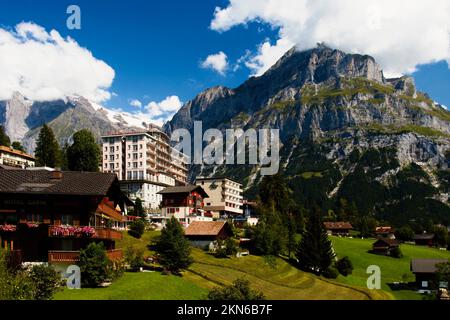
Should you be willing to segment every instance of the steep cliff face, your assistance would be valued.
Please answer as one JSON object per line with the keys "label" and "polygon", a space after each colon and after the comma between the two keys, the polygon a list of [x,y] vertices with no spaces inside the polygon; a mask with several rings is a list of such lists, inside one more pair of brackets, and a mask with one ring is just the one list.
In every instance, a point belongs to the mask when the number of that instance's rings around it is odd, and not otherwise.
{"label": "steep cliff face", "polygon": [[[192,129],[193,120],[203,121],[203,129],[216,128],[223,130],[229,128],[271,128],[280,129],[282,146],[280,167],[294,186],[300,183],[307,186],[313,180],[318,194],[323,194],[320,202],[335,201],[340,197],[353,198],[350,194],[357,184],[352,182],[356,175],[359,180],[362,168],[369,178],[367,191],[382,189],[384,195],[373,201],[370,209],[360,204],[362,210],[374,211],[377,200],[386,205],[400,202],[401,198],[388,196],[400,183],[411,165],[418,166],[414,172],[423,172],[430,181],[423,183],[435,189],[425,197],[448,204],[448,182],[441,171],[447,169],[450,144],[450,113],[423,93],[417,91],[412,78],[385,79],[381,68],[371,56],[349,54],[323,46],[314,49],[302,52],[292,49],[261,77],[250,79],[234,90],[220,87],[210,89],[186,104],[164,128],[169,132],[178,128]],[[261,178],[258,166],[193,166],[191,174],[191,180],[197,175],[229,175],[244,182],[250,197]],[[373,165],[360,163],[371,152],[377,153]],[[315,158],[310,158],[310,153],[315,154]]]}

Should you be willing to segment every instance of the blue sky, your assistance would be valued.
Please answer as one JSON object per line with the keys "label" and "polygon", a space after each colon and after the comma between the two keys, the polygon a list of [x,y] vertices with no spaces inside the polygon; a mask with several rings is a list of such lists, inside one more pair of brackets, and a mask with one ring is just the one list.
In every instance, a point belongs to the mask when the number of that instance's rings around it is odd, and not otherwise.
{"label": "blue sky", "polygon": [[[256,53],[260,44],[268,40],[273,44],[277,39],[278,29],[268,25],[254,22],[245,26],[239,25],[223,32],[212,30],[210,26],[216,7],[226,8],[230,3],[224,0],[192,1],[171,0],[159,1],[140,1],[136,0],[118,1],[99,0],[95,1],[43,1],[21,0],[17,1],[1,1],[0,6],[0,27],[9,30],[21,22],[32,22],[43,27],[48,31],[55,29],[64,37],[69,36],[77,41],[79,45],[91,51],[94,57],[107,63],[115,72],[115,78],[109,91],[116,93],[104,105],[133,111],[129,105],[130,99],[139,99],[144,105],[152,101],[161,101],[169,96],[176,95],[185,103],[206,88],[217,85],[236,87],[248,78],[252,71],[242,63],[238,70],[233,70],[237,60],[247,52]],[[440,103],[450,106],[450,72],[446,62],[422,65],[414,75],[419,89],[427,92]],[[201,63],[208,55],[215,54],[222,51],[226,54],[230,64],[224,76],[210,69],[202,68]],[[71,4],[77,4],[81,9],[81,30],[68,30],[66,26],[66,9]]]}

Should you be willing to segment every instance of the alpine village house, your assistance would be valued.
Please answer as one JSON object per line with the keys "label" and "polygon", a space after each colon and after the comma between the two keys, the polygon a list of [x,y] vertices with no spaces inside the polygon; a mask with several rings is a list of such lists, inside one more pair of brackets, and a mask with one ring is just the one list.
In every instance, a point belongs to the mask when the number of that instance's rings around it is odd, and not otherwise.
{"label": "alpine village house", "polygon": [[43,170],[22,170],[0,170],[0,231],[1,247],[9,249],[11,259],[14,264],[19,264],[23,262],[49,262],[57,267],[76,263],[79,258],[79,251],[88,246],[92,242],[103,242],[108,256],[112,260],[121,259],[122,251],[115,248],[115,241],[122,238],[121,232],[117,230],[125,226],[126,207],[134,204],[122,192],[116,175],[105,173],[51,171]]}

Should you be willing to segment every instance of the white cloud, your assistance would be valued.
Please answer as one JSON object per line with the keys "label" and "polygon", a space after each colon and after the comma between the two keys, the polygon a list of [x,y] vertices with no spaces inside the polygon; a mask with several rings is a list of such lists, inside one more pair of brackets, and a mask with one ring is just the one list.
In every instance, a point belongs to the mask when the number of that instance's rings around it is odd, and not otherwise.
{"label": "white cloud", "polygon": [[129,106],[135,107],[140,109],[142,106],[142,102],[136,99],[132,99],[129,104],[131,105]]}
{"label": "white cloud", "polygon": [[222,75],[224,75],[228,67],[228,58],[226,54],[224,52],[220,51],[219,53],[210,55],[202,62],[201,61],[201,66],[202,68],[215,70],[217,72]]}
{"label": "white cloud", "polygon": [[180,100],[178,96],[168,96],[163,100],[159,102],[151,101],[153,102],[148,103],[144,110],[143,115],[153,121],[159,121],[165,122],[171,119],[176,112],[181,108],[183,104]]}
{"label": "white cloud", "polygon": [[277,41],[275,45],[272,45],[269,40],[260,45],[258,51],[257,55],[248,58],[245,62],[246,66],[253,71],[252,75],[256,76],[260,76],[265,72],[272,66],[290,49],[295,45],[287,39],[282,38]]}
{"label": "white cloud", "polygon": [[418,65],[445,60],[450,63],[450,0],[376,0],[319,0],[315,1],[305,0],[231,0],[227,8],[217,8],[210,26],[213,30],[224,32],[237,25],[244,25],[250,22],[267,23],[275,28],[279,28],[279,37],[275,45],[266,42],[260,46],[258,54],[248,61],[248,65],[256,74],[260,74],[273,64],[290,43],[295,44],[299,50],[315,47],[317,43],[323,42],[332,47],[354,53],[371,54],[383,66],[386,75],[391,76],[414,72]]}
{"label": "white cloud", "polygon": [[20,23],[12,31],[0,27],[0,100],[10,99],[14,92],[18,91],[31,100],[39,101],[60,99],[70,95],[80,95],[97,102],[108,100],[111,96],[109,89],[115,76],[114,70],[104,62],[95,58],[90,51],[82,47],[74,40],[69,37],[64,38],[55,30],[48,32],[40,26],[33,23]]}

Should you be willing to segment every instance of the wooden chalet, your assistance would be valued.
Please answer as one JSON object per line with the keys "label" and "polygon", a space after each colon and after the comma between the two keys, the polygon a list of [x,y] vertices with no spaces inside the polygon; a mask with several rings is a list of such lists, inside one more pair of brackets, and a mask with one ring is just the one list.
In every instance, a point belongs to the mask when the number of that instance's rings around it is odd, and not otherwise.
{"label": "wooden chalet", "polygon": [[416,245],[425,246],[430,246],[430,247],[435,245],[435,234],[433,233],[424,233],[422,234],[418,234],[414,235],[413,239]]}
{"label": "wooden chalet", "polygon": [[211,216],[204,211],[204,199],[208,197],[208,195],[201,186],[189,185],[185,186],[168,187],[157,193],[162,195],[162,215],[167,219],[174,217],[184,226],[188,226],[191,222],[199,219],[212,220]]}
{"label": "wooden chalet", "polygon": [[388,238],[383,238],[381,237],[375,241],[372,246],[372,253],[383,255],[390,255],[393,249],[400,247],[399,246],[399,244],[397,240]]}
{"label": "wooden chalet", "polygon": [[11,256],[15,263],[28,262],[48,262],[54,264],[72,264],[77,262],[79,257],[79,250],[85,248],[92,242],[103,242],[108,255],[112,259],[119,259],[123,253],[115,248],[115,240],[122,239],[122,233],[118,230],[125,226],[126,207],[134,204],[121,192],[116,174],[78,172],[11,170],[0,170],[0,232],[1,246],[11,252]]}
{"label": "wooden chalet", "polygon": [[231,227],[227,221],[194,221],[186,228],[185,233],[185,237],[190,240],[191,244],[194,246],[202,248],[210,247],[215,242],[219,240],[225,240],[233,235]]}
{"label": "wooden chalet", "polygon": [[324,222],[324,225],[328,233],[328,234],[333,235],[348,236],[351,229],[352,230],[353,229],[352,225],[348,222]]}
{"label": "wooden chalet", "polygon": [[411,262],[410,269],[414,274],[416,278],[416,285],[420,293],[421,292],[429,292],[440,288],[447,289],[449,288],[449,284],[444,282],[439,282],[436,275],[437,269],[437,265],[441,263],[446,263],[450,260],[440,259],[413,259]]}

